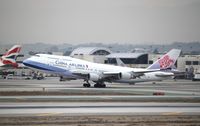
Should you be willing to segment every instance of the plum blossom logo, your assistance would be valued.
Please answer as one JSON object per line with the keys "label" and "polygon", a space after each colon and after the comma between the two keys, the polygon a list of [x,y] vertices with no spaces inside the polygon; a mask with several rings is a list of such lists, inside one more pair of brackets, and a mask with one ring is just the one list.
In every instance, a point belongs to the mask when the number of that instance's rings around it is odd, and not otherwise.
{"label": "plum blossom logo", "polygon": [[164,69],[170,67],[173,63],[174,65],[174,63],[173,59],[169,59],[171,58],[167,55],[166,55],[158,61],[161,69]]}

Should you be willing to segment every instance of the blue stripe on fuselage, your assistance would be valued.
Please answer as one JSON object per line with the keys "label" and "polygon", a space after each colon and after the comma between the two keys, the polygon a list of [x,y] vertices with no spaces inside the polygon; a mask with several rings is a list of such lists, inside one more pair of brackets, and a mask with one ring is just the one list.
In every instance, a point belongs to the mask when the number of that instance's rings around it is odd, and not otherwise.
{"label": "blue stripe on fuselage", "polygon": [[53,66],[49,66],[49,65],[37,62],[29,60],[25,60],[24,62],[23,60],[23,64],[29,67],[35,68],[41,70],[49,71],[56,72],[66,72],[66,70]]}

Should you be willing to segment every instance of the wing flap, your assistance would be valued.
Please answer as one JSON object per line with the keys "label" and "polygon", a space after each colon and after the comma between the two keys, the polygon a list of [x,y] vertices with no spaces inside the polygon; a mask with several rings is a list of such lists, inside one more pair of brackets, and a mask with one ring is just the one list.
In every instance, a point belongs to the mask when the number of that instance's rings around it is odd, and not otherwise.
{"label": "wing flap", "polygon": [[170,77],[175,75],[172,73],[156,73],[155,76],[160,77]]}
{"label": "wing flap", "polygon": [[142,74],[151,72],[162,71],[159,69],[145,69],[143,70],[135,71],[131,71],[132,73],[137,74]]}

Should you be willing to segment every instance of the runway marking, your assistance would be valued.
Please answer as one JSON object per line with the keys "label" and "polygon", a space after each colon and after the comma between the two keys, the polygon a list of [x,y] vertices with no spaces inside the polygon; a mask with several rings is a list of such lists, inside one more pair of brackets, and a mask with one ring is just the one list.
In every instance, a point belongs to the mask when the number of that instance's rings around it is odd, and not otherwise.
{"label": "runway marking", "polygon": [[41,114],[36,115],[38,116],[52,116],[62,114],[60,113],[43,113]]}
{"label": "runway marking", "polygon": [[182,112],[164,112],[166,113],[162,113],[161,115],[182,115]]}

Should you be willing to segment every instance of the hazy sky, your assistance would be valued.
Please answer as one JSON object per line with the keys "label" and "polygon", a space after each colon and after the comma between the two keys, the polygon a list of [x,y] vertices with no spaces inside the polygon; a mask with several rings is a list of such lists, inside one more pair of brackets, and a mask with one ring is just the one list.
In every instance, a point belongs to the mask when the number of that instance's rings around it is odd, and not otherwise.
{"label": "hazy sky", "polygon": [[44,42],[47,43],[69,43],[73,44],[89,42],[115,43],[118,42],[138,44],[139,43],[145,43],[150,42],[151,44],[164,43],[168,43],[176,41],[200,41],[200,0],[0,0],[0,43],[7,43],[5,42],[13,43],[17,42],[24,43]]}

